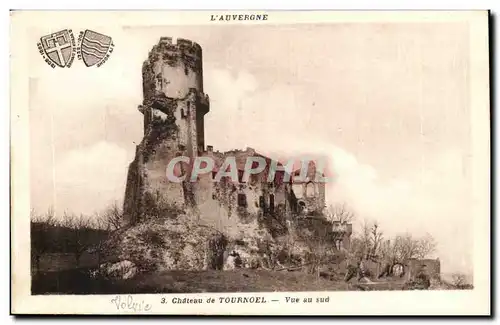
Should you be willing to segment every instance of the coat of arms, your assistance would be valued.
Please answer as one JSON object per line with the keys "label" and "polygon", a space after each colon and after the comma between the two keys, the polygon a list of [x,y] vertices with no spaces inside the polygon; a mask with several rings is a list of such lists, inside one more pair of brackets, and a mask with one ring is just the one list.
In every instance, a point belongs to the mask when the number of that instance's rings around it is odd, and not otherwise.
{"label": "coat of arms", "polygon": [[66,29],[41,37],[39,45],[40,51],[44,57],[47,62],[52,65],[56,65],[60,67],[70,67],[72,62],[74,58],[74,38],[71,30]]}
{"label": "coat of arms", "polygon": [[109,56],[110,52],[111,54],[113,45],[111,37],[90,30],[86,30],[83,35],[81,39],[80,47],[80,51],[81,57],[87,67],[89,67],[97,64],[99,66],[101,62],[104,62]]}

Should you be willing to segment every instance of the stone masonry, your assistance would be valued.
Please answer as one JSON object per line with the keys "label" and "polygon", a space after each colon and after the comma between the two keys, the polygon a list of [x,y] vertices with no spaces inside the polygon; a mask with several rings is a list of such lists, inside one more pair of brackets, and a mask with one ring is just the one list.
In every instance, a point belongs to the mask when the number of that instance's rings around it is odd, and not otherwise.
{"label": "stone masonry", "polygon": [[[204,127],[204,117],[210,110],[209,96],[203,92],[202,48],[197,43],[180,38],[175,42],[169,37],[162,37],[152,49],[142,67],[143,83],[143,101],[139,108],[144,120],[144,137],[136,149],[135,159],[129,166],[124,205],[124,212],[127,224],[134,224],[149,214],[158,213],[154,208],[160,202],[171,207],[190,211],[206,224],[227,227],[234,223],[251,223],[280,214],[285,215],[298,214],[305,211],[321,211],[325,205],[325,183],[313,182],[317,173],[314,163],[308,167],[308,180],[298,183],[284,182],[284,172],[277,172],[274,182],[268,182],[267,178],[269,167],[259,174],[251,176],[248,182],[232,182],[230,178],[223,178],[220,183],[212,180],[226,157],[231,156],[236,157],[239,175],[243,174],[243,167],[248,156],[264,157],[270,166],[272,159],[261,155],[251,148],[226,152],[214,151],[212,146],[205,146]],[[169,181],[166,176],[166,168],[169,161],[178,156],[196,157],[203,156],[214,158],[215,163],[214,172],[200,175],[197,182],[184,181],[179,183]],[[188,166],[182,165],[181,173],[189,173]]]}

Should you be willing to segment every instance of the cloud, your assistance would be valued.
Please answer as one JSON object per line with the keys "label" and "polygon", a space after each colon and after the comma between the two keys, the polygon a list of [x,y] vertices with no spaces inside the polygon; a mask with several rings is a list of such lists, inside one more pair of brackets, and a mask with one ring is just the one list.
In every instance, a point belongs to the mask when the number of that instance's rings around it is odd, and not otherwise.
{"label": "cloud", "polygon": [[69,211],[77,213],[92,213],[102,209],[115,200],[122,200],[124,194],[127,171],[127,167],[131,159],[125,150],[112,143],[102,141],[90,146],[72,150],[65,154],[57,164],[55,168],[55,178],[57,191],[56,200],[56,211]]}
{"label": "cloud", "polygon": [[244,70],[240,70],[235,73],[233,71],[226,69],[210,69],[205,76],[206,81],[205,84],[209,90],[208,94],[213,94],[215,98],[223,102],[234,103],[253,92],[257,89],[258,85],[256,78],[251,74]]}
{"label": "cloud", "polygon": [[[377,220],[388,238],[399,233],[410,232],[418,236],[428,232],[434,236],[439,243],[437,252],[443,263],[443,269],[464,269],[470,262],[470,241],[467,200],[470,196],[467,189],[468,179],[463,173],[462,158],[463,148],[451,148],[427,155],[425,151],[420,151],[421,160],[412,161],[404,166],[398,165],[398,170],[388,175],[386,167],[385,174],[372,165],[359,160],[357,155],[338,145],[327,129],[314,127],[317,123],[314,107],[307,108],[312,103],[300,96],[302,88],[285,84],[276,84],[267,89],[257,83],[255,78],[246,72],[234,73],[228,70],[215,70],[207,76],[207,90],[212,99],[210,113],[205,117],[207,144],[214,144],[216,150],[243,149],[249,145],[261,153],[278,159],[305,154],[326,157],[329,163],[328,169],[334,173],[334,182],[327,184],[327,202],[332,203],[347,203],[357,215],[356,229],[364,220],[371,221]],[[378,151],[387,156],[387,166],[395,166],[390,159],[399,159],[396,152],[393,157],[385,151]],[[380,141],[389,141],[381,137]],[[304,96],[310,101],[310,96]]]}
{"label": "cloud", "polygon": [[361,163],[351,154],[338,148],[333,148],[331,152],[332,167],[338,176],[334,183],[330,184],[327,195],[330,202],[347,202],[355,211],[360,220],[379,221],[387,238],[407,231],[417,236],[430,233],[438,242],[436,255],[441,258],[443,270],[459,270],[470,273],[472,236],[470,230],[472,223],[468,208],[472,203],[469,199],[468,180],[462,173],[459,153],[453,150],[446,151],[430,160],[423,169],[419,170],[418,165],[410,166],[410,171],[395,178],[383,178],[373,167]]}

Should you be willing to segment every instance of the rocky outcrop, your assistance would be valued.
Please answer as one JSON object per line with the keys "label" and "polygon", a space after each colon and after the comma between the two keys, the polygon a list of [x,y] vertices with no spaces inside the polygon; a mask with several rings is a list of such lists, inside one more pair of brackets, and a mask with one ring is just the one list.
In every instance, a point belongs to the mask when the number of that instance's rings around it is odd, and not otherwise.
{"label": "rocky outcrop", "polygon": [[[189,213],[176,211],[167,215],[151,217],[123,230],[112,238],[112,242],[109,246],[115,261],[127,261],[133,264],[137,272],[163,271],[170,270],[229,270],[237,268],[264,269],[282,269],[299,267],[306,265],[305,269],[314,260],[315,252],[313,246],[289,235],[273,238],[268,229],[261,227],[256,223],[236,225],[229,230],[223,231],[201,223],[195,220]],[[106,267],[113,270],[117,267],[110,264]]]}
{"label": "rocky outcrop", "polygon": [[118,259],[133,261],[141,271],[164,270],[203,270],[208,263],[206,255],[208,244],[213,238],[217,238],[220,234],[215,230],[188,222],[184,220],[152,218],[130,227],[118,240],[118,244],[114,245]]}
{"label": "rocky outcrop", "polygon": [[268,257],[272,255],[270,247],[274,247],[273,239],[265,229],[252,228],[248,225],[242,225],[241,229],[232,229],[232,233],[237,235],[232,235],[228,232],[224,233],[210,226],[199,223],[186,213],[172,214],[168,216],[155,216],[122,230],[120,234],[115,235],[108,245],[108,249],[113,251],[111,255],[118,261],[131,261],[136,267],[139,272],[170,270],[204,270],[208,269],[223,270],[229,256],[234,252],[239,253],[240,266],[256,268],[266,264],[269,268],[269,262],[262,262]]}

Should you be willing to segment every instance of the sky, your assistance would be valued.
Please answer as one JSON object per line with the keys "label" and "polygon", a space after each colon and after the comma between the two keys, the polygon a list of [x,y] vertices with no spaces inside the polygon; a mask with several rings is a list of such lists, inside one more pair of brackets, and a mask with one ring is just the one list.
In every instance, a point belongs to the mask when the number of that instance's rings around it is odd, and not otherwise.
{"label": "sky", "polygon": [[[327,186],[328,203],[346,203],[356,214],[357,222],[377,220],[387,237],[408,231],[418,235],[429,233],[436,238],[443,271],[472,272],[471,170],[470,111],[468,104],[468,36],[466,26],[458,23],[391,23],[342,24],[239,26],[167,26],[114,28],[112,36],[115,48],[108,61],[99,68],[86,68],[82,62],[75,62],[70,69],[51,69],[43,60],[34,45],[30,54],[30,78],[31,203],[35,211],[43,212],[52,206],[57,213],[68,212],[90,214],[100,211],[113,202],[122,203],[128,165],[134,159],[135,147],[142,139],[143,129],[142,115],[136,108],[142,101],[141,66],[149,51],[161,36],[183,37],[198,42],[203,48],[204,91],[210,96],[211,110],[205,117],[205,143],[221,151],[251,147],[264,154],[283,156],[304,152],[327,155],[337,180]],[[28,31],[35,45],[40,35],[35,31]]]}

